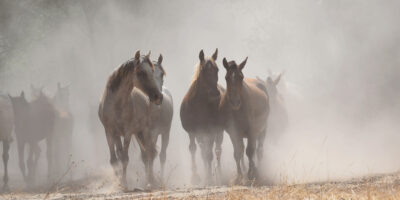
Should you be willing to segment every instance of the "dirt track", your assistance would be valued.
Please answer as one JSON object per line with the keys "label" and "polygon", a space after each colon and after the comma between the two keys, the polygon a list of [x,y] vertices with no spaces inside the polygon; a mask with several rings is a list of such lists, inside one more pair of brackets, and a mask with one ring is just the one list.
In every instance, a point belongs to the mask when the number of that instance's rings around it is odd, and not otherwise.
{"label": "dirt track", "polygon": [[285,184],[273,186],[252,187],[246,186],[217,187],[197,188],[191,188],[148,192],[137,189],[127,192],[121,192],[115,189],[109,190],[104,189],[104,187],[110,188],[111,185],[106,186],[103,182],[97,181],[95,186],[87,182],[76,182],[60,187],[57,192],[45,193],[46,192],[36,193],[29,192],[4,194],[0,195],[0,199],[400,199],[400,173],[394,174],[378,175],[345,181],[325,182],[293,185]]}

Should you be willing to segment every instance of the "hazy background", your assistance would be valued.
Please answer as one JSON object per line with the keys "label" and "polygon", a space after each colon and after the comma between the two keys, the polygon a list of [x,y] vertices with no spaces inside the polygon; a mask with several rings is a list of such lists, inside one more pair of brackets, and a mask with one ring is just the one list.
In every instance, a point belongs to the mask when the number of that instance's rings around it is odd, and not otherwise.
{"label": "hazy background", "polygon": [[[285,70],[281,91],[286,101],[289,112],[290,127],[286,133],[278,136],[267,136],[265,148],[265,168],[259,170],[273,183],[282,181],[301,182],[338,179],[377,173],[398,171],[400,164],[400,83],[400,27],[398,23],[400,1],[343,0],[329,1],[320,0],[288,1],[193,1],[180,0],[174,1],[112,1],[12,0],[0,0],[0,91],[17,95],[22,90],[29,91],[29,85],[45,86],[45,92],[53,97],[57,81],[65,85],[70,84],[72,109],[75,119],[73,159],[80,162],[74,171],[74,178],[89,177],[93,172],[110,174],[109,155],[102,127],[93,128],[93,124],[98,125],[97,106],[108,77],[116,67],[131,57],[139,49],[143,54],[150,50],[154,61],[161,52],[164,57],[163,65],[167,73],[165,85],[172,93],[174,100],[174,116],[169,147],[167,151],[167,165],[166,174],[171,176],[169,183],[171,187],[190,184],[190,155],[188,149],[188,137],[181,127],[179,115],[180,103],[189,86],[200,49],[204,49],[206,56],[210,56],[218,47],[219,82],[225,86],[225,71],[222,65],[222,58],[240,61],[249,56],[244,72],[246,77],[266,77],[269,69],[276,73]],[[223,151],[223,168],[228,178],[234,178],[235,170],[231,143],[229,137],[225,135]],[[134,147],[131,152],[129,168],[130,187],[141,185],[136,180],[137,174],[143,173],[143,166]],[[14,179],[21,179],[16,156],[16,141],[11,146],[10,170],[12,183]],[[45,157],[42,153],[41,161],[42,173],[46,172]],[[198,166],[203,166],[198,153]],[[159,170],[157,156],[155,171]]]}

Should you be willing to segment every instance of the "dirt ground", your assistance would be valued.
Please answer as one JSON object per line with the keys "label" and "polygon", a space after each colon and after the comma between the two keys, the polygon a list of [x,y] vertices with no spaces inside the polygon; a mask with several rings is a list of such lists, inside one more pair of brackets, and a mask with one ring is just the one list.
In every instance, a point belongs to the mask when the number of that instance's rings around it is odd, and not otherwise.
{"label": "dirt ground", "polygon": [[388,174],[370,176],[351,180],[335,181],[301,184],[285,184],[269,186],[231,186],[196,188],[197,187],[180,188],[169,190],[146,191],[139,189],[122,192],[118,185],[109,180],[98,178],[94,178],[90,180],[80,180],[64,184],[52,189],[52,192],[38,191],[34,189],[31,191],[4,193],[0,195],[0,199],[50,199],[54,200],[59,199],[400,199],[400,173]]}

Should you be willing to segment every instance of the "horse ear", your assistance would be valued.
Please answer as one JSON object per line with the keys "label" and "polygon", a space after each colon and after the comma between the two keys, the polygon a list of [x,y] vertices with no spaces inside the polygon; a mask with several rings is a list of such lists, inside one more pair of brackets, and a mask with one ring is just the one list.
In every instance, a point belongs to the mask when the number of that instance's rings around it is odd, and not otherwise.
{"label": "horse ear", "polygon": [[246,64],[248,57],[246,57],[246,59],[239,65],[239,69],[242,70]]}
{"label": "horse ear", "polygon": [[140,58],[140,50],[138,50],[135,54],[135,55],[134,59],[137,60],[141,59]]}
{"label": "horse ear", "polygon": [[151,51],[150,51],[146,54],[145,58],[146,56],[149,60],[150,58]]}
{"label": "horse ear", "polygon": [[205,61],[204,60],[204,53],[202,49],[199,54],[200,63],[201,62]]}
{"label": "horse ear", "polygon": [[23,90],[20,95],[20,97],[25,97],[24,92]]}
{"label": "horse ear", "polygon": [[229,65],[225,57],[223,59],[223,65],[226,70],[228,70],[229,69]]}
{"label": "horse ear", "polygon": [[162,63],[163,59],[162,53],[161,55],[160,53],[157,63],[160,65]]}
{"label": "horse ear", "polygon": [[214,61],[217,60],[218,53],[218,49],[217,47],[213,55],[212,56],[212,57]]}
{"label": "horse ear", "polygon": [[279,82],[281,78],[282,74],[283,73],[280,73],[277,78],[273,81],[276,86]]}

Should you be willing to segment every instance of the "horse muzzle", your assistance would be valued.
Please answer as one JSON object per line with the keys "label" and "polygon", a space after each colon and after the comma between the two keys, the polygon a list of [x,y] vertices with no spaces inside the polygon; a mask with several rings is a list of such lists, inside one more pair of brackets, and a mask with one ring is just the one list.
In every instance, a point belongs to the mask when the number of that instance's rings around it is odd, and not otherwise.
{"label": "horse muzzle", "polygon": [[241,101],[233,101],[235,102],[230,101],[230,102],[232,109],[236,111],[240,109],[241,105]]}
{"label": "horse muzzle", "polygon": [[163,99],[163,95],[161,93],[157,93],[153,95],[152,96],[150,99],[151,102],[157,105],[160,105],[162,103]]}

